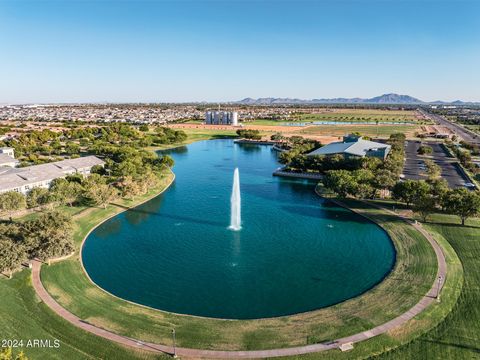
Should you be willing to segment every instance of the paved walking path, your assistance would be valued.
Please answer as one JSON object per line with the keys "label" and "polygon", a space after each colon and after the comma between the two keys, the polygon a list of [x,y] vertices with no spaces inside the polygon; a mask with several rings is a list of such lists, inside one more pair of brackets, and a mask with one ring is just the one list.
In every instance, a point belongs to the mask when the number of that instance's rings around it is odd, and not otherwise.
{"label": "paved walking path", "polygon": [[[330,342],[296,347],[267,350],[249,351],[222,351],[193,349],[176,347],[176,355],[183,357],[206,358],[234,359],[245,358],[262,358],[297,355],[324,351],[339,348],[342,344],[359,342],[387,332],[404,324],[421,312],[436,300],[439,288],[443,287],[446,275],[447,267],[445,258],[440,246],[436,241],[420,224],[382,207],[376,206],[402,218],[413,226],[425,236],[435,251],[438,264],[437,277],[427,294],[414,306],[406,312],[388,322],[366,331],[342,338]],[[84,321],[64,308],[54,300],[44,287],[40,279],[41,261],[32,261],[32,280],[35,291],[42,301],[56,313],[75,326],[93,334],[126,346],[138,349],[162,353],[173,354],[174,350],[172,346],[144,342],[114,333],[110,331],[97,327]],[[438,281],[440,276],[440,284]]]}

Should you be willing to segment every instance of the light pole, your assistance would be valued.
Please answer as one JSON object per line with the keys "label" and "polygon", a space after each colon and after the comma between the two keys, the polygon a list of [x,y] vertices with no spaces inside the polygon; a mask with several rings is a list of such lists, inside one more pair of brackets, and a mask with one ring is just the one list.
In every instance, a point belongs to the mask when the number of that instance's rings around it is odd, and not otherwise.
{"label": "light pole", "polygon": [[175,329],[172,329],[173,346],[173,356],[174,358],[178,357],[176,355],[176,336]]}
{"label": "light pole", "polygon": [[437,287],[437,291],[436,298],[439,303],[440,301],[440,287],[442,279],[442,276],[439,276],[438,279]]}

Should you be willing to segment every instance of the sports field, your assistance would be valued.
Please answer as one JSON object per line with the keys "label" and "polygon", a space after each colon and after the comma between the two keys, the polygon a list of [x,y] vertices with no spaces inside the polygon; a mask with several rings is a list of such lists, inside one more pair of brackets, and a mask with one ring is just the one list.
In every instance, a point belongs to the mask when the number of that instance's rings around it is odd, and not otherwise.
{"label": "sports field", "polygon": [[320,136],[341,136],[352,133],[357,132],[364,136],[386,138],[395,133],[403,133],[409,138],[415,137],[415,132],[420,131],[420,127],[416,125],[321,125],[317,126],[308,126],[296,131],[296,135],[300,135],[305,137]]}
{"label": "sports field", "polygon": [[371,125],[388,123],[395,124],[414,124],[418,125],[432,123],[421,114],[413,110],[397,110],[375,109],[317,109],[308,111],[304,110],[300,110],[297,112],[292,111],[287,118],[276,120],[262,119],[248,120],[244,124],[253,125],[279,125],[300,123],[321,122],[337,124],[346,123],[373,124]]}

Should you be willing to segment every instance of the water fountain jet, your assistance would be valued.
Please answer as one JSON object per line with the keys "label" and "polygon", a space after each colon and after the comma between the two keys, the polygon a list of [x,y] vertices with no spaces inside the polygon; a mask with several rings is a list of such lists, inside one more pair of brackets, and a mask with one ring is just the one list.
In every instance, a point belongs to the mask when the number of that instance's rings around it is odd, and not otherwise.
{"label": "water fountain jet", "polygon": [[240,185],[239,172],[238,168],[235,168],[233,182],[231,198],[231,216],[229,229],[236,231],[239,231],[241,228],[241,208]]}

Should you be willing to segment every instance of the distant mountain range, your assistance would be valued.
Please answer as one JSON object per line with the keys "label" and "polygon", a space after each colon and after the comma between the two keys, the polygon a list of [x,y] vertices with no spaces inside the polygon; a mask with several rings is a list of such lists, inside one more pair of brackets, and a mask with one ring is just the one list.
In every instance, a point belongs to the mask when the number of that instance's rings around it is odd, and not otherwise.
{"label": "distant mountain range", "polygon": [[324,99],[326,98],[308,100],[293,98],[260,98],[256,99],[250,98],[246,98],[236,102],[240,104],[253,105],[264,105],[287,104],[351,104],[359,103],[360,104],[441,104],[464,105],[469,105],[480,104],[477,102],[464,102],[459,100],[451,102],[440,101],[426,102],[408,95],[401,95],[392,93],[370,98],[336,98]]}

